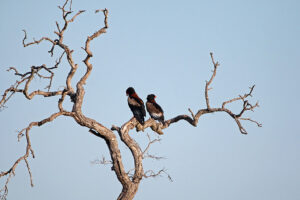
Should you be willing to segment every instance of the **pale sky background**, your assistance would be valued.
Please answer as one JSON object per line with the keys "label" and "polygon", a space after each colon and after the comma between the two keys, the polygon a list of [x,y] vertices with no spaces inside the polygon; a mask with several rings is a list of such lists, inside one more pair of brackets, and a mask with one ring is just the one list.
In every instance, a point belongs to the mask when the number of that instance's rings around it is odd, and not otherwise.
{"label": "pale sky background", "polygon": [[[106,34],[95,40],[91,46],[94,56],[91,60],[95,68],[87,82],[83,113],[110,128],[112,124],[121,125],[132,116],[127,104],[125,89],[132,85],[144,100],[149,93],[154,93],[158,96],[156,100],[163,108],[167,119],[180,114],[187,114],[189,106],[194,112],[205,107],[204,89],[205,81],[210,78],[212,67],[209,52],[214,52],[215,59],[221,64],[210,93],[211,107],[219,107],[222,102],[248,91],[249,86],[256,84],[251,103],[260,102],[260,108],[246,115],[263,123],[262,129],[247,121],[243,123],[249,134],[241,135],[233,119],[221,112],[200,117],[198,127],[194,128],[185,122],[180,122],[166,129],[161,142],[153,145],[150,152],[168,158],[161,161],[144,160],[144,170],[165,168],[175,181],[170,183],[166,176],[142,181],[135,199],[142,200],[158,199],[253,200],[296,200],[300,198],[300,159],[299,96],[300,14],[300,0],[212,1],[161,1],[157,0],[147,1],[85,1],[73,0],[73,10],[84,9],[88,11],[77,18],[65,34],[65,42],[74,52],[74,58],[80,66],[75,81],[81,76],[85,69],[82,62],[84,54],[82,47],[87,36],[103,26],[103,14],[94,14],[94,9],[109,8],[109,28]],[[78,125],[71,119],[62,117],[47,125],[32,128],[30,136],[36,159],[29,159],[35,186],[31,189],[27,170],[23,161],[18,167],[9,185],[9,200],[29,199],[34,200],[41,199],[45,200],[62,199],[71,200],[116,199],[121,190],[121,186],[110,166],[94,165],[90,162],[109,154],[104,141],[88,133],[88,129]],[[59,50],[52,59],[47,52],[51,48],[48,43],[26,48],[22,47],[23,29],[27,30],[29,40],[46,36],[55,39],[55,20],[61,21],[61,13],[57,6],[63,1],[13,0],[0,0],[0,56],[0,95],[16,80],[14,74],[5,70],[13,65],[24,73],[33,65],[53,65]],[[18,143],[16,130],[20,130],[33,121],[44,119],[57,110],[57,98],[36,97],[29,102],[22,94],[17,94],[7,104],[7,108],[0,112],[0,171],[8,170],[18,157],[25,153],[25,137]],[[64,85],[64,78],[69,68],[64,60],[55,76],[53,89]],[[155,133],[148,129],[143,133],[132,131],[131,135],[144,149],[147,142],[146,132],[155,137]],[[125,145],[120,145],[126,169],[131,169],[133,162]],[[47,86],[45,82],[36,77],[30,90],[36,89],[38,85]],[[237,113],[242,104],[238,103],[229,107]],[[5,179],[0,179],[1,188]]]}

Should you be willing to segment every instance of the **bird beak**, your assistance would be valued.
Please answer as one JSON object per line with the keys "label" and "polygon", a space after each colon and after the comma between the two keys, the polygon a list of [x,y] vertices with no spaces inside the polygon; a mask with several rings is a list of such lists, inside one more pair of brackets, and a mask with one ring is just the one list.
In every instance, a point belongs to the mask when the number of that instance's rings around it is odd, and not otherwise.
{"label": "bird beak", "polygon": [[126,93],[126,96],[128,96],[128,93]]}
{"label": "bird beak", "polygon": [[156,98],[156,96],[153,97]]}

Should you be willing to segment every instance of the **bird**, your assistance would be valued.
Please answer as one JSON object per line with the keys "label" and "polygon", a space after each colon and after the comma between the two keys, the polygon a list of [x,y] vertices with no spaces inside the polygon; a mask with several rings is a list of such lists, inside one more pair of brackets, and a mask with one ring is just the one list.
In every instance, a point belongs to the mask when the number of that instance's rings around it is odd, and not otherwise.
{"label": "bird", "polygon": [[164,112],[162,108],[161,108],[159,104],[157,104],[155,100],[156,96],[153,94],[149,94],[147,97],[146,107],[148,112],[153,119],[158,120],[158,121],[163,123],[164,125]]}
{"label": "bird", "polygon": [[133,87],[128,87],[126,91],[126,95],[128,96],[128,104],[133,114],[136,119],[140,124],[144,125],[144,119],[146,115],[145,106],[143,101],[139,97],[135,91]]}

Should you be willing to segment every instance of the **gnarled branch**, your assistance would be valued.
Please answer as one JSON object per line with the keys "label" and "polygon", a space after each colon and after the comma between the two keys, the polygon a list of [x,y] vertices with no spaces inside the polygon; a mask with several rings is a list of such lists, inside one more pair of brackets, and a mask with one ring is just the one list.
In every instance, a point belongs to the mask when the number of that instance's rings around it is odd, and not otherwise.
{"label": "gnarled branch", "polygon": [[[19,80],[15,82],[12,86],[5,90],[0,101],[0,108],[3,108],[8,100],[16,93],[22,93],[27,99],[31,100],[34,96],[39,95],[47,97],[59,96],[58,105],[58,112],[54,112],[51,116],[40,121],[32,122],[18,133],[18,139],[25,135],[27,143],[25,154],[16,161],[9,170],[0,173],[0,178],[7,177],[5,185],[0,191],[0,198],[5,199],[8,191],[7,186],[11,178],[15,173],[15,169],[21,161],[25,162],[30,178],[31,185],[33,186],[33,180],[31,171],[28,160],[30,153],[34,159],[34,152],[32,148],[29,133],[32,127],[36,126],[40,126],[54,120],[59,116],[65,116],[73,118],[77,124],[88,128],[89,132],[105,141],[110,152],[111,162],[104,159],[99,162],[103,164],[112,163],[112,168],[123,187],[121,193],[118,198],[123,200],[132,199],[138,190],[139,184],[142,178],[157,177],[164,173],[172,180],[165,168],[155,173],[152,169],[144,172],[142,162],[143,158],[148,158],[161,159],[162,157],[155,156],[148,153],[150,146],[155,142],[159,142],[160,138],[152,140],[148,134],[149,143],[143,152],[139,145],[128,133],[133,129],[139,131],[143,131],[149,127],[159,135],[163,135],[163,130],[167,128],[172,124],[177,122],[183,120],[196,127],[201,116],[205,114],[217,112],[224,112],[234,119],[239,129],[242,134],[247,134],[246,129],[241,125],[241,120],[252,122],[261,127],[262,125],[256,121],[244,116],[247,111],[253,111],[260,105],[249,103],[248,97],[252,96],[254,86],[251,87],[249,92],[232,99],[224,101],[221,107],[214,108],[210,104],[208,93],[211,85],[216,75],[219,63],[215,61],[212,53],[210,53],[213,66],[213,72],[210,78],[206,83],[205,88],[205,94],[206,108],[200,109],[195,113],[189,108],[190,116],[185,114],[176,116],[167,120],[163,123],[158,123],[153,119],[148,119],[144,125],[139,124],[135,118],[132,118],[120,127],[113,125],[110,129],[95,120],[88,117],[83,114],[81,109],[85,93],[84,86],[92,71],[93,67],[90,61],[93,55],[92,51],[89,44],[108,30],[108,9],[96,10],[96,13],[102,11],[104,15],[104,26],[86,38],[84,50],[86,54],[83,61],[86,71],[76,84],[75,90],[71,83],[79,65],[74,60],[72,55],[74,50],[70,49],[68,45],[64,43],[64,34],[68,27],[68,25],[76,20],[78,16],[86,11],[80,10],[72,16],[72,0],[65,0],[63,6],[58,6],[62,12],[63,24],[56,23],[57,32],[55,31],[57,38],[53,39],[46,37],[26,43],[27,34],[24,29],[23,47],[27,47],[33,45],[37,45],[44,41],[48,41],[51,47],[48,52],[53,56],[55,47],[61,48],[63,52],[53,67],[49,67],[45,64],[37,66],[31,66],[30,70],[24,73],[19,73],[15,67],[10,67],[7,71],[14,71]],[[70,70],[66,77],[66,83],[63,90],[50,91],[54,75],[54,71],[60,64],[64,55],[69,64]],[[134,168],[128,172],[124,168],[121,154],[116,134],[112,131],[117,131],[122,142],[129,148],[134,160]],[[47,91],[37,90],[29,92],[30,83],[36,76],[42,79],[49,79],[49,83],[46,87]],[[239,100],[243,101],[243,105],[239,113],[234,113],[225,106]],[[73,105],[72,111],[66,111],[62,105],[68,95]],[[66,8],[69,2],[69,10]],[[48,74],[43,76],[42,72]]]}
{"label": "gnarled branch", "polygon": [[162,174],[166,174],[169,180],[169,181],[173,182],[173,180],[171,176],[166,171],[166,169],[162,169],[157,172],[152,171],[154,170],[147,170],[143,175],[144,178],[155,178],[159,176],[162,176]]}
{"label": "gnarled branch", "polygon": [[0,178],[6,176],[8,176],[6,180],[6,182],[4,186],[0,191],[0,196],[2,199],[6,199],[7,194],[8,190],[8,184],[13,174],[14,176],[15,174],[15,170],[19,163],[24,160],[25,163],[29,173],[30,177],[31,186],[33,187],[33,183],[31,170],[28,162],[28,158],[31,152],[32,158],[34,158],[35,157],[34,152],[32,148],[29,133],[30,131],[33,126],[41,126],[46,123],[50,122],[57,118],[59,116],[63,115],[67,116],[71,116],[73,114],[71,113],[63,112],[59,112],[53,114],[49,117],[43,120],[35,122],[31,122],[27,127],[21,130],[18,134],[18,139],[23,136],[25,131],[26,141],[27,143],[26,150],[25,154],[17,159],[10,169],[4,172],[0,172]]}
{"label": "gnarled branch", "polygon": [[[208,93],[209,87],[216,75],[217,69],[220,64],[214,60],[213,53],[210,54],[214,68],[213,73],[208,82],[206,82],[205,89],[205,97],[207,108],[198,110],[195,116],[190,108],[187,110],[191,113],[191,117],[187,115],[179,115],[173,118],[166,120],[164,124],[158,123],[152,119],[147,120],[143,126],[137,126],[137,131],[144,130],[149,127],[155,132],[160,135],[164,134],[162,130],[168,128],[172,124],[177,122],[181,120],[185,120],[186,121],[193,126],[197,126],[200,117],[205,114],[217,112],[224,112],[234,119],[239,129],[242,134],[247,134],[247,132],[239,120],[247,120],[255,123],[260,127],[263,125],[249,118],[242,118],[244,113],[249,110],[254,111],[255,108],[259,106],[258,102],[254,105],[250,104],[247,99],[250,95],[251,98],[255,85],[251,86],[249,92],[236,98],[231,99],[223,102],[221,107],[217,108],[213,108],[210,106]],[[239,114],[235,114],[230,110],[224,107],[226,105],[234,102],[238,100],[243,100],[243,106]]]}

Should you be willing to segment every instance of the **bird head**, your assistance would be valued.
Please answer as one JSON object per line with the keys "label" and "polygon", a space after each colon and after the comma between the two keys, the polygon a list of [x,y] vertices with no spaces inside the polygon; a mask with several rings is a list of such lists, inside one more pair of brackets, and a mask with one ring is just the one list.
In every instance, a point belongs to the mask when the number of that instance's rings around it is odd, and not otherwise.
{"label": "bird head", "polygon": [[134,88],[132,87],[128,87],[126,91],[126,95],[129,96],[133,95],[135,92]]}
{"label": "bird head", "polygon": [[156,96],[153,94],[149,94],[147,97],[147,101],[151,102],[155,102],[155,100]]}

